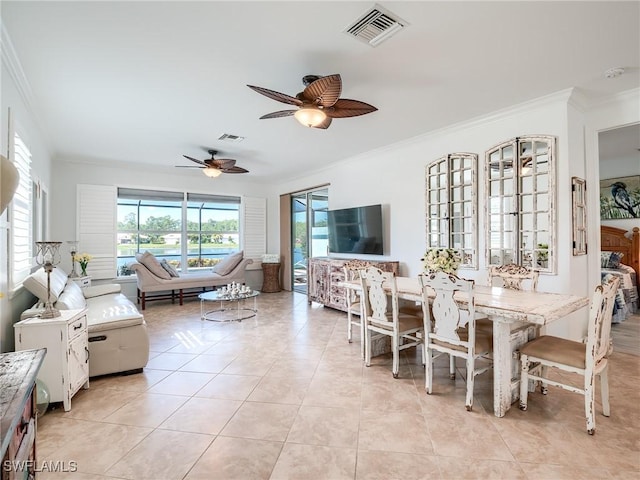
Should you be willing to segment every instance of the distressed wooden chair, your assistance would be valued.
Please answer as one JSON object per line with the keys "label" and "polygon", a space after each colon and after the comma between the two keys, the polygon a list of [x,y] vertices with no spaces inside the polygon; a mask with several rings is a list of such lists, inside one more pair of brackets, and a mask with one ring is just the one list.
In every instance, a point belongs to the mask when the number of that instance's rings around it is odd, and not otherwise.
{"label": "distressed wooden chair", "polygon": [[[399,312],[396,278],[394,272],[385,272],[375,267],[371,266],[360,272],[361,277],[363,317],[365,336],[365,365],[369,367],[371,362],[372,340],[386,336],[391,337],[392,354],[393,358],[392,373],[394,378],[398,378],[399,368],[400,351],[412,347],[423,348],[423,321],[421,317]],[[424,350],[422,356],[424,360]]]}
{"label": "distressed wooden chair", "polygon": [[[463,358],[466,364],[466,409],[471,412],[473,404],[474,381],[476,376],[492,368],[492,361],[486,357],[492,352],[492,334],[476,331],[473,281],[460,279],[455,276],[441,272],[419,275],[424,305],[429,305],[429,294],[435,290],[435,298],[430,309],[426,308],[424,321],[426,362],[425,379],[425,387],[427,394],[431,394],[433,389],[433,361],[442,354],[449,354],[451,370],[455,367],[454,361],[456,357]],[[476,360],[485,357],[487,364],[480,368],[476,368]],[[455,293],[459,295],[459,304],[454,298]],[[450,375],[455,379],[455,370]]]}
{"label": "distressed wooden chair", "polygon": [[[359,295],[354,289],[347,289],[346,296],[347,318],[347,338],[349,343],[352,343],[353,333],[353,327],[356,327],[360,333],[361,354],[364,359],[364,332],[362,327],[361,312],[362,307]],[[344,264],[343,269],[345,281],[360,281],[360,271],[370,266],[370,263],[362,260],[350,260]]]}
{"label": "distressed wooden chair", "polygon": [[[488,277],[488,284],[491,286],[498,286],[507,289],[537,291],[539,272],[516,264],[506,264],[499,266],[493,266],[489,268]],[[477,330],[489,333],[493,331],[493,322],[485,317],[480,317],[476,319]],[[522,282],[526,282],[524,286]]]}
{"label": "distressed wooden chair", "polygon": [[[610,414],[608,379],[608,367],[609,341],[612,313],[615,296],[618,287],[619,279],[614,277],[610,282],[596,287],[589,311],[587,344],[553,336],[541,336],[522,346],[520,350],[521,369],[520,390],[520,410],[528,410],[528,380],[541,381],[542,394],[547,394],[547,385],[553,385],[585,396],[585,408],[587,431],[592,436],[595,432],[594,400],[595,394],[595,377],[600,376],[603,413],[607,418]],[[558,380],[548,379],[548,366],[584,376],[584,387],[580,388]]]}
{"label": "distressed wooden chair", "polygon": [[[507,265],[495,266],[490,267],[489,272],[489,285],[493,285],[495,279],[499,279],[501,283],[500,287],[508,289],[522,290],[537,291],[537,287],[539,272],[517,264],[505,264]],[[529,282],[528,288],[524,288],[522,284],[524,280]]]}

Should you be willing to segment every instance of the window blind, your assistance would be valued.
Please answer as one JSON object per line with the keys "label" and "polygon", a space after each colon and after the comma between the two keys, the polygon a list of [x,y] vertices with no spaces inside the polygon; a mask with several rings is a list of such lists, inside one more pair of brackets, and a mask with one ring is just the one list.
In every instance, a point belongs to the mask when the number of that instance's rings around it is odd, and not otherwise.
{"label": "window blind", "polygon": [[266,198],[252,197],[243,197],[242,207],[243,209],[242,222],[242,232],[244,256],[254,260],[253,268],[259,267],[262,257],[266,252]]}
{"label": "window blind", "polygon": [[109,279],[117,277],[116,240],[116,220],[117,188],[114,186],[78,184],[77,189],[77,222],[76,229],[78,233],[79,247],[79,253],[88,253],[94,258],[88,263],[87,273],[94,279]]}
{"label": "window blind", "polygon": [[31,219],[32,203],[31,153],[19,135],[15,132],[14,139],[14,163],[19,173],[19,183],[11,204],[10,217],[11,241],[11,273],[10,283],[12,289],[18,288],[31,271],[31,259],[33,255],[32,223]]}

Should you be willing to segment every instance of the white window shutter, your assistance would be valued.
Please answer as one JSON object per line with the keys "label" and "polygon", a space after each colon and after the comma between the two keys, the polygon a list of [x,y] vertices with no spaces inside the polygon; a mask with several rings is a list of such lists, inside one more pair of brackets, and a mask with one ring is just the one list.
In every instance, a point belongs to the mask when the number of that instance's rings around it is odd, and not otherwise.
{"label": "white window shutter", "polygon": [[92,185],[86,185],[78,184],[77,189],[77,222],[76,229],[78,233],[79,247],[79,253],[87,253],[93,257],[88,265],[87,272],[93,279],[111,279],[117,276],[116,228],[117,206],[117,190],[116,186]]}
{"label": "white window shutter", "polygon": [[259,266],[262,260],[262,255],[266,254],[266,198],[252,197],[242,197],[242,225],[243,229],[242,236],[244,240],[243,248],[245,257],[253,259],[254,262],[253,267],[255,268]]}

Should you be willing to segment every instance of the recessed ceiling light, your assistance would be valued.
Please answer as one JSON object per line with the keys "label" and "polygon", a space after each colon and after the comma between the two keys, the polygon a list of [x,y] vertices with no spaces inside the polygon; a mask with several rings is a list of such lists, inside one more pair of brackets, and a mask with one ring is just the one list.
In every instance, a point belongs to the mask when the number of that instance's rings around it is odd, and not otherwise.
{"label": "recessed ceiling light", "polygon": [[605,78],[615,78],[621,76],[624,72],[625,71],[623,67],[615,67],[607,70],[606,70],[604,74]]}

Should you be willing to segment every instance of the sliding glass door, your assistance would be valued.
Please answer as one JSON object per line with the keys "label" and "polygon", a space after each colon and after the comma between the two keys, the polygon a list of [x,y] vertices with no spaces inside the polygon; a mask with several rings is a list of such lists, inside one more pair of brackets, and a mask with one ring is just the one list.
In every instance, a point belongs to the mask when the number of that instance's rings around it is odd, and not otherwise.
{"label": "sliding glass door", "polygon": [[307,293],[308,258],[326,256],[328,252],[327,217],[328,203],[328,188],[306,191],[291,195],[291,243],[292,247],[291,266],[293,290],[302,293]]}

